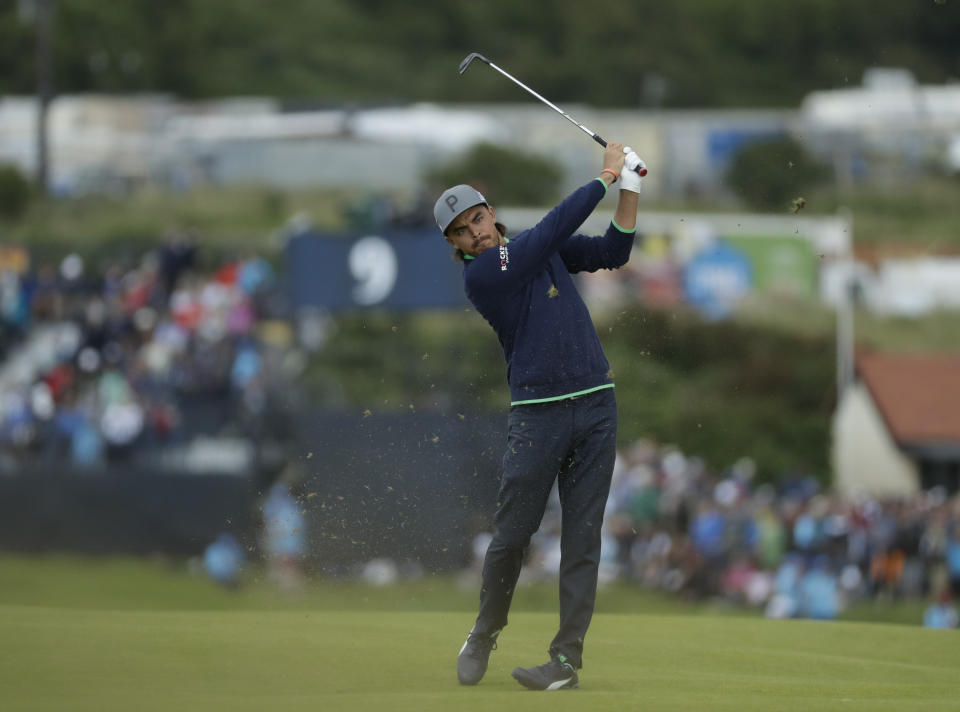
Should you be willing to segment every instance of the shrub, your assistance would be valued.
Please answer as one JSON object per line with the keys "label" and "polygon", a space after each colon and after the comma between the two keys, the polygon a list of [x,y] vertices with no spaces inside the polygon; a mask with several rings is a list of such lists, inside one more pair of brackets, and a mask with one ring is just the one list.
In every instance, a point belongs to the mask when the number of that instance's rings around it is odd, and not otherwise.
{"label": "shrub", "polygon": [[752,208],[760,210],[783,210],[790,207],[793,200],[830,178],[830,169],[814,159],[800,143],[791,137],[753,141],[743,146],[735,156],[726,172],[726,183]]}
{"label": "shrub", "polygon": [[428,182],[441,189],[462,183],[470,184],[483,192],[495,203],[507,199],[512,203],[536,205],[549,202],[557,196],[564,170],[557,162],[545,157],[490,143],[478,143],[460,158],[430,171],[426,177]]}
{"label": "shrub", "polygon": [[17,167],[9,164],[0,164],[0,218],[15,220],[19,219],[25,214],[31,198],[31,186],[27,179]]}

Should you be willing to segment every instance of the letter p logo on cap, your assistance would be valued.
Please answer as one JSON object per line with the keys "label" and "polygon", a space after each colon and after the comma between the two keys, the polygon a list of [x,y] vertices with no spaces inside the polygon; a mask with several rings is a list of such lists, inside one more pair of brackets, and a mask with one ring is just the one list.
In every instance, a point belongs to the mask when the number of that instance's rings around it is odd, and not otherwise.
{"label": "letter p logo on cap", "polygon": [[460,213],[476,205],[487,204],[485,197],[478,191],[469,185],[461,184],[448,189],[444,192],[436,202],[434,209],[434,216],[440,231],[444,233],[450,224]]}

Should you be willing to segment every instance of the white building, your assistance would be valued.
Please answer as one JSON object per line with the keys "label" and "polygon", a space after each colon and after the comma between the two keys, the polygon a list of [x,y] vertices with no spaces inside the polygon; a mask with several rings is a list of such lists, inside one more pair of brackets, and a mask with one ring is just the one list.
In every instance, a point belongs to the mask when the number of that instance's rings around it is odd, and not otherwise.
{"label": "white building", "polygon": [[[166,123],[177,111],[176,103],[164,96],[139,97],[92,95],[69,95],[56,98],[51,104],[48,113],[48,150],[51,185],[54,192],[68,194],[83,190],[87,187],[114,187],[116,183],[144,181],[150,177],[152,165],[163,148],[157,139]],[[0,100],[0,161],[13,163],[29,174],[36,172],[36,144],[37,101],[31,97],[6,97]]]}
{"label": "white building", "polygon": [[[197,180],[256,183],[285,188],[354,185],[382,189],[408,189],[430,166],[447,160],[479,141],[498,143],[550,156],[566,169],[565,191],[579,184],[581,176],[595,168],[599,148],[586,134],[535,100],[510,105],[414,105],[287,112],[273,99],[255,96],[187,103],[162,95],[62,95],[53,99],[49,110],[50,168],[54,189],[67,193],[151,180],[186,186]],[[896,180],[937,163],[960,171],[960,84],[921,87],[903,70],[873,69],[865,74],[863,86],[812,92],[797,110],[709,110],[675,111],[624,109],[610,110],[578,105],[563,108],[606,139],[629,142],[651,168],[644,187],[648,195],[714,194],[724,190],[724,171],[740,146],[759,138],[792,135],[832,162],[845,179]],[[8,97],[0,100],[0,161],[11,161],[32,174],[36,167],[36,103],[34,97]],[[357,171],[357,166],[376,165],[377,170]]]}
{"label": "white building", "polygon": [[896,181],[936,166],[953,171],[960,171],[960,83],[937,85],[919,85],[908,70],[890,68],[871,68],[865,72],[861,86],[811,92],[800,106],[800,129],[814,151],[831,160],[839,178],[848,181],[867,180]]}
{"label": "white building", "polygon": [[853,497],[862,494],[874,496],[909,496],[938,485],[955,494],[960,488],[960,355],[899,355],[874,353],[859,355],[856,361],[857,379],[842,393],[833,420],[833,448],[831,456],[835,488],[842,496]]}

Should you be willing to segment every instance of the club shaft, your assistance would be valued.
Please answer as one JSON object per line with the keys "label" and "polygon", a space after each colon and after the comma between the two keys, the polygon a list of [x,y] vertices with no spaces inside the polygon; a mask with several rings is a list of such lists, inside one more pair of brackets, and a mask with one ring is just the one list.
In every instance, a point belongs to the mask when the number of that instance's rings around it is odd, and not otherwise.
{"label": "club shaft", "polygon": [[[608,143],[597,134],[573,118],[557,106],[523,83],[479,53],[471,53],[460,63],[459,72],[461,76],[474,60],[479,60],[488,65],[562,116],[587,134],[596,142],[606,148]],[[634,170],[642,177],[647,175],[647,170],[641,160]]]}
{"label": "club shaft", "polygon": [[502,69],[492,62],[486,61],[490,66],[503,75],[551,108],[593,138],[596,142],[605,147],[608,143],[597,134],[578,122],[560,108],[520,81]]}

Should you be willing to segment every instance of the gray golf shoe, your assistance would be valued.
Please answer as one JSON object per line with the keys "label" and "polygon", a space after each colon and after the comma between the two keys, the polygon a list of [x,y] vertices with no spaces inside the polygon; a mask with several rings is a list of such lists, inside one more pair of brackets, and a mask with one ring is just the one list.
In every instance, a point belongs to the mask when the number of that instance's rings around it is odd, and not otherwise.
{"label": "gray golf shoe", "polygon": [[552,659],[545,664],[530,668],[517,668],[513,670],[512,675],[520,684],[532,690],[549,691],[563,689],[579,688],[579,679],[575,668],[561,655]]}
{"label": "gray golf shoe", "polygon": [[496,638],[499,631],[492,634],[479,634],[471,632],[468,636],[458,655],[457,666],[457,673],[460,684],[465,685],[475,685],[483,678],[488,666],[489,656],[492,650],[496,649]]}

